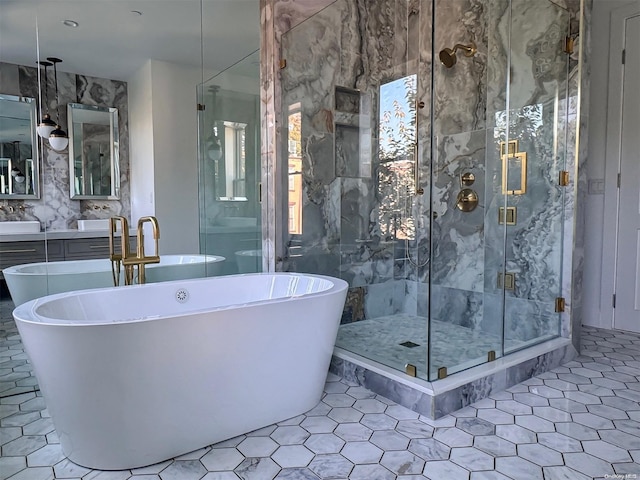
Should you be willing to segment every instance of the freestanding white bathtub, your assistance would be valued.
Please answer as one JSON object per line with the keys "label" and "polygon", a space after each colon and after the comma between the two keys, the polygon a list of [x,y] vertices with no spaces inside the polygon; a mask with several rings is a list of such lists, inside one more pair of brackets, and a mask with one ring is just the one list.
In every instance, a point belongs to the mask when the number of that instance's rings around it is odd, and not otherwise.
{"label": "freestanding white bathtub", "polygon": [[159,462],[300,414],[314,407],[320,400],[337,333],[347,289],[346,281],[318,275],[259,273],[62,293],[30,301],[15,309],[13,314],[66,456],[75,463],[90,468],[109,470],[134,468]]}
{"label": "freestanding white bathtub", "polygon": [[[15,306],[45,295],[87,289],[114,286],[110,259],[83,260],[33,263],[17,265],[2,270],[11,296]],[[226,261],[224,257],[213,255],[161,255],[161,263],[146,265],[145,272],[147,283],[214,276],[220,273],[221,262]],[[121,277],[120,285],[125,284]]]}

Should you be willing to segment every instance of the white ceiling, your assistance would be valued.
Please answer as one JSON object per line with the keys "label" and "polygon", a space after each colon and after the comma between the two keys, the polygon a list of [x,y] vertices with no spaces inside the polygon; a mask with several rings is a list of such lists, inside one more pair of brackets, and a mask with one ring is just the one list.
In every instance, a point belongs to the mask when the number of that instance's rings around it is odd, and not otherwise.
{"label": "white ceiling", "polygon": [[[36,66],[38,58],[60,57],[63,61],[57,69],[93,76],[126,81],[148,58],[200,68],[202,58],[206,72],[219,72],[259,48],[259,0],[0,0],[0,61],[4,62]],[[62,24],[66,18],[80,23],[77,28],[69,28]]]}

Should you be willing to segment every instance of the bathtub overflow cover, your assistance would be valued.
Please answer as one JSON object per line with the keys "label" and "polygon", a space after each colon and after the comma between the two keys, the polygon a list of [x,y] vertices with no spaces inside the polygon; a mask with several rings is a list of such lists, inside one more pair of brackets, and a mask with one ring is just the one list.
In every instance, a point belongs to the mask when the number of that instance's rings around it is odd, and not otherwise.
{"label": "bathtub overflow cover", "polygon": [[182,288],[178,290],[177,290],[175,294],[176,301],[180,303],[185,303],[188,301],[189,297],[189,293],[186,289]]}

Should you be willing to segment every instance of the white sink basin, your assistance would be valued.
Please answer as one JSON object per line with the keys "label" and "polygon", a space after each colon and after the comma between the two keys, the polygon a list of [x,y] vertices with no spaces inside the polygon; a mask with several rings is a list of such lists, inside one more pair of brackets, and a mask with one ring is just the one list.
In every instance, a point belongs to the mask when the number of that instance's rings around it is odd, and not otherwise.
{"label": "white sink basin", "polygon": [[109,230],[109,219],[82,219],[78,221],[78,231],[95,230]]}
{"label": "white sink basin", "polygon": [[257,219],[252,217],[222,217],[217,219],[216,223],[221,226],[234,227],[251,227],[257,225]]}
{"label": "white sink basin", "polygon": [[15,234],[36,233],[40,232],[40,221],[5,221],[0,223],[0,234]]}

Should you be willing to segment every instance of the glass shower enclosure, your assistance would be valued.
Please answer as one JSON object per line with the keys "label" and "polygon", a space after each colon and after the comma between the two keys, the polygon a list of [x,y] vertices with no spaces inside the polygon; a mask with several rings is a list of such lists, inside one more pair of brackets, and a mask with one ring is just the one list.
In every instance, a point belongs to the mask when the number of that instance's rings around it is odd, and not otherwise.
{"label": "glass shower enclosure", "polygon": [[262,271],[261,240],[260,181],[260,167],[259,64],[259,52],[256,51],[198,86],[199,110],[200,252],[223,256],[225,260],[217,274],[249,273]]}
{"label": "glass shower enclosure", "polygon": [[282,56],[287,66],[280,70],[282,98],[280,178],[283,194],[277,196],[283,220],[277,225],[276,269],[324,274],[346,279],[350,286],[336,347],[423,379],[433,381],[560,335],[565,193],[564,176],[568,144],[568,124],[572,119],[569,83],[575,67],[566,48],[571,18],[570,10],[550,1],[504,0],[473,2],[464,0],[372,1],[364,16],[354,0],[338,0],[282,36]]}

